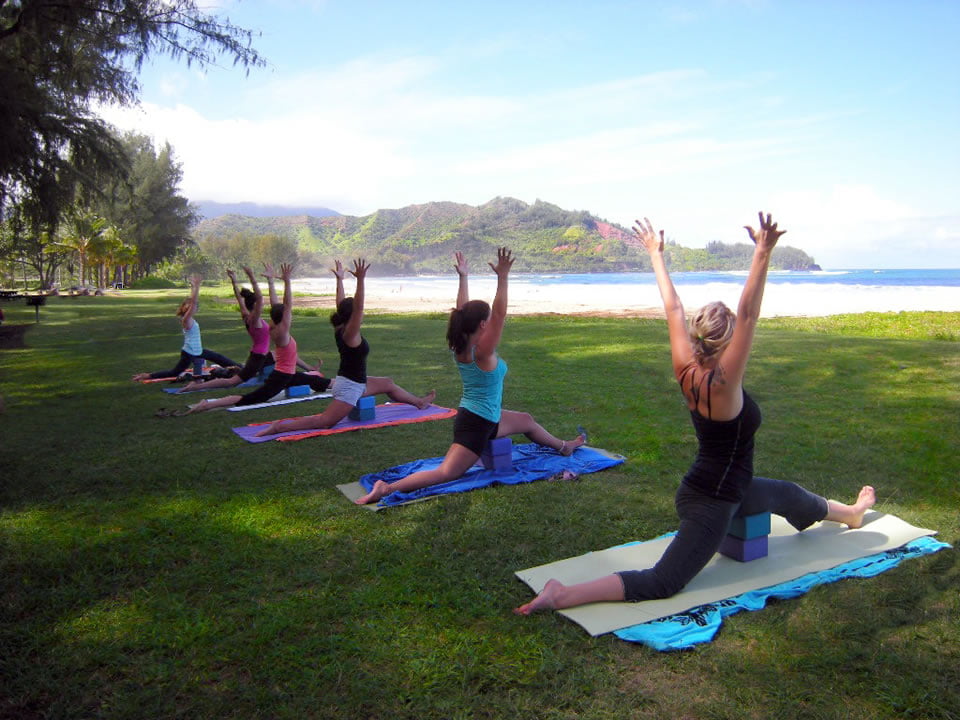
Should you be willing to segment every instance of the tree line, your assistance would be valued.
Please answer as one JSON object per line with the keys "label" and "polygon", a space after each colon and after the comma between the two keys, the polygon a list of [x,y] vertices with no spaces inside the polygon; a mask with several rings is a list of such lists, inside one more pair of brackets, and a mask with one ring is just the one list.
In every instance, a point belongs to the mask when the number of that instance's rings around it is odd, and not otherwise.
{"label": "tree line", "polygon": [[43,289],[50,288],[64,268],[80,285],[89,282],[99,285],[144,275],[160,263],[178,254],[189,242],[189,231],[196,218],[186,199],[179,194],[181,170],[169,145],[157,148],[144,136],[119,133],[95,113],[96,103],[133,105],[139,98],[138,72],[144,60],[153,55],[165,55],[205,69],[223,55],[246,69],[265,65],[264,59],[250,46],[254,33],[200,11],[193,0],[0,0],[0,181],[0,273],[5,284],[14,281],[19,271],[25,279],[28,268]]}

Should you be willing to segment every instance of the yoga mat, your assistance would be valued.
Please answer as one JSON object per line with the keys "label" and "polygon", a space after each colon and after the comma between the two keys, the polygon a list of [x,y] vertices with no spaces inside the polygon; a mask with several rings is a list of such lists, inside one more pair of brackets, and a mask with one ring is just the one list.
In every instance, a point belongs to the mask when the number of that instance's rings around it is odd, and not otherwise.
{"label": "yoga mat", "polygon": [[615,636],[623,640],[646,645],[660,651],[686,649],[712,640],[721,627],[724,618],[742,611],[757,611],[764,607],[769,599],[790,599],[804,594],[817,585],[835,582],[843,579],[872,577],[895,567],[903,560],[934,553],[952,546],[925,535],[898,548],[860,558],[827,570],[809,573],[793,580],[752,591],[717,602],[699,606],[688,611],[614,631]]}
{"label": "yoga mat", "polygon": [[238,412],[267,407],[282,405],[327,398],[332,398],[332,393],[325,392],[309,394],[311,395],[290,398],[286,398],[284,392],[280,391],[272,400],[261,403],[239,406],[232,406],[227,408],[228,411],[234,412]]}
{"label": "yoga mat", "polygon": [[[527,483],[557,475],[566,470],[580,475],[595,472],[621,464],[626,460],[623,456],[600,449],[582,446],[566,457],[549,448],[532,443],[512,446],[512,468],[510,472],[497,472],[485,469],[481,464],[476,465],[456,480],[407,492],[396,492],[386,496],[377,503],[372,503],[361,506],[371,510],[378,510],[433,498],[443,494],[458,493],[499,484],[509,485]],[[417,471],[435,469],[443,461],[442,456],[428,459],[414,461],[379,472],[362,476],[358,482],[345,484],[337,486],[345,496],[354,501],[369,491],[377,480],[395,482]]]}
{"label": "yoga mat", "polygon": [[331,428],[319,430],[295,430],[256,438],[255,433],[271,423],[259,423],[233,428],[234,432],[248,442],[255,443],[274,441],[295,441],[317,436],[334,434],[356,430],[430,421],[450,418],[456,414],[456,410],[432,405],[422,410],[404,403],[389,403],[376,406],[376,416],[373,420],[359,421],[346,417]]}
{"label": "yoga mat", "polygon": [[247,388],[261,385],[263,381],[257,377],[253,377],[241,383],[227,387],[218,387],[208,388],[202,387],[182,393],[180,388],[162,388],[163,392],[171,394],[179,394],[183,395],[190,394],[197,392],[205,392],[215,390],[232,390],[240,388]]}
{"label": "yoga mat", "polygon": [[[892,515],[871,511],[865,515],[863,528],[851,529],[839,523],[823,521],[799,533],[781,517],[772,515],[768,556],[744,564],[717,554],[681,592],[670,598],[632,603],[595,603],[558,611],[595,636],[686,611],[695,607],[720,601],[750,591],[789,581],[810,573],[825,570],[862,557],[898,547],[923,536],[934,535],[936,531],[914,527]],[[654,565],[672,538],[666,536],[642,543],[615,547],[516,572],[516,576],[528,584],[535,593],[539,592],[550,578],[554,578],[567,585],[592,580],[619,570],[648,568]]]}

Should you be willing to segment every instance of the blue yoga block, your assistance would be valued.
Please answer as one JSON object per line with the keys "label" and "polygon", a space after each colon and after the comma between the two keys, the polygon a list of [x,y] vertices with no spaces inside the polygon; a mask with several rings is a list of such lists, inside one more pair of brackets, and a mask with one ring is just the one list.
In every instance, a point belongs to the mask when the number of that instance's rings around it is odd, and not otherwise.
{"label": "blue yoga block", "polygon": [[731,535],[742,540],[749,540],[768,535],[771,530],[771,521],[769,512],[737,517],[732,519],[727,532]]}
{"label": "blue yoga block", "polygon": [[484,468],[498,472],[508,472],[512,470],[512,454],[504,454],[492,455],[485,453],[481,455],[481,461]]}
{"label": "blue yoga block", "polygon": [[287,398],[304,397],[311,394],[311,389],[309,385],[297,385],[286,388],[285,393]]}
{"label": "blue yoga block", "polygon": [[764,557],[768,556],[768,535],[764,535],[747,540],[741,539],[728,534],[725,537],[719,549],[720,553],[726,556],[741,562],[747,562]]}
{"label": "blue yoga block", "polygon": [[204,366],[204,362],[202,358],[193,360],[192,366],[193,364],[193,374],[199,376],[203,374]]}
{"label": "blue yoga block", "polygon": [[375,407],[361,408],[356,407],[352,408],[349,414],[349,418],[353,420],[364,421],[375,419],[376,414]]}
{"label": "blue yoga block", "polygon": [[512,441],[510,437],[502,437],[488,441],[483,453],[491,456],[504,455],[512,456]]}
{"label": "blue yoga block", "polygon": [[359,410],[370,409],[375,409],[376,405],[376,398],[372,395],[362,397],[356,402],[355,408]]}

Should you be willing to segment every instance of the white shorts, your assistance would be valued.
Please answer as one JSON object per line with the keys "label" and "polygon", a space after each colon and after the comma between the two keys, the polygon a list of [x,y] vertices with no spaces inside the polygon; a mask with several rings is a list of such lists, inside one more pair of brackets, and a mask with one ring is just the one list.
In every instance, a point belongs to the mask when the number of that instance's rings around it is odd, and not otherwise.
{"label": "white shorts", "polygon": [[366,390],[366,384],[353,381],[345,377],[337,375],[334,379],[331,388],[333,394],[333,398],[350,405],[355,406]]}

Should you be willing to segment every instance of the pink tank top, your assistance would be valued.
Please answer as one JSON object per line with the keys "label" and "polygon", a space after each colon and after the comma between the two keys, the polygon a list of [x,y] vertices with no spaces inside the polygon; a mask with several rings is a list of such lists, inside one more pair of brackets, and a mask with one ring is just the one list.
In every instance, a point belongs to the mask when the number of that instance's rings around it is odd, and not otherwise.
{"label": "pink tank top", "polygon": [[275,370],[282,373],[292,374],[296,371],[297,351],[297,343],[291,334],[288,344],[282,347],[277,346],[274,350],[274,356],[276,361]]}
{"label": "pink tank top", "polygon": [[251,352],[265,355],[269,350],[270,340],[269,327],[265,322],[261,321],[261,325],[259,328],[248,325],[247,330],[253,341]]}

